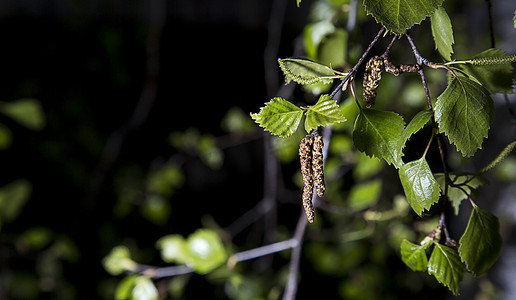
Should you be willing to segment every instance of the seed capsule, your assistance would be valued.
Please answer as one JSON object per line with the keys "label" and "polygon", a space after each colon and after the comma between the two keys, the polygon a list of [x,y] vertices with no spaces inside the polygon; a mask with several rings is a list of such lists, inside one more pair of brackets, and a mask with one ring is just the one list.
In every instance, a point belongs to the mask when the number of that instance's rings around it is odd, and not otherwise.
{"label": "seed capsule", "polygon": [[375,56],[370,59],[366,65],[365,70],[363,82],[363,99],[366,104],[367,109],[374,104],[377,93],[377,89],[382,76],[383,60],[380,56]]}
{"label": "seed capsule", "polygon": [[314,137],[312,157],[312,165],[314,178],[314,182],[318,197],[323,197],[325,190],[324,174],[323,165],[323,154],[322,150],[323,146],[323,141],[320,135],[316,133]]}

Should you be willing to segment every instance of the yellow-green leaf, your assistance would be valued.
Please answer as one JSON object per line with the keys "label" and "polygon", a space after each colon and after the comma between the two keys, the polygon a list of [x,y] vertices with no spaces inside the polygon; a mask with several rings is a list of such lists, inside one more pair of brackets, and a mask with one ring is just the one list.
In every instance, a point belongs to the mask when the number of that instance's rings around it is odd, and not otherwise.
{"label": "yellow-green leaf", "polygon": [[250,113],[253,120],[266,130],[281,137],[287,137],[293,134],[296,130],[300,122],[304,112],[298,107],[285,99],[279,97],[275,97],[270,101],[266,103],[265,107],[261,108],[259,113]]}

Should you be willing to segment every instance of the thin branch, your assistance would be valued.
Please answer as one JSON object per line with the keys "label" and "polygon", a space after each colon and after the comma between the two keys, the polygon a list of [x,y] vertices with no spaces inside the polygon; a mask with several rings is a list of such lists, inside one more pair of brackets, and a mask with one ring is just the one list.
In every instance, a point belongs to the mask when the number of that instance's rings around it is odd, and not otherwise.
{"label": "thin branch", "polygon": [[495,48],[495,41],[494,30],[492,12],[492,5],[491,0],[486,0],[488,11],[488,17],[490,36],[491,44],[491,48]]}
{"label": "thin branch", "polygon": [[378,40],[383,33],[384,33],[385,29],[383,26],[379,31],[375,37],[371,42],[363,54],[355,65],[345,78],[340,82],[338,86],[334,89],[330,95],[332,98],[336,95],[339,90],[341,90],[344,85],[350,79],[352,75],[354,75],[362,63],[363,61],[367,56],[374,45]]}
{"label": "thin branch", "polygon": [[[293,239],[298,242],[296,246],[292,248],[292,250],[289,268],[289,275],[287,283],[283,297],[283,300],[292,300],[296,298],[298,281],[298,276],[301,256],[302,248],[302,244],[304,233],[308,223],[304,212],[301,212],[296,228]],[[318,197],[317,196],[314,192],[314,197]]]}

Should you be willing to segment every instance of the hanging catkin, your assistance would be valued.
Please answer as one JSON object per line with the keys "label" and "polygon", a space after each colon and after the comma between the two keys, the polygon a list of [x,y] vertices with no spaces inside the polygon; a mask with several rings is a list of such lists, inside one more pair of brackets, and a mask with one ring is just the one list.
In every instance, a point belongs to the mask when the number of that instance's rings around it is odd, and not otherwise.
{"label": "hanging catkin", "polygon": [[363,82],[363,99],[366,104],[367,109],[368,108],[374,105],[378,86],[381,79],[383,66],[383,59],[378,56],[374,56],[366,64]]}
{"label": "hanging catkin", "polygon": [[319,134],[315,133],[314,136],[312,155],[312,165],[314,178],[314,182],[318,197],[323,197],[325,190],[324,174],[323,165],[323,151],[322,153],[323,146],[323,142],[322,138]]}
{"label": "hanging catkin", "polygon": [[315,214],[313,205],[312,200],[314,185],[312,163],[312,154],[313,136],[309,134],[302,139],[300,143],[299,152],[302,176],[304,185],[302,198],[303,206],[308,220],[311,224],[314,220]]}

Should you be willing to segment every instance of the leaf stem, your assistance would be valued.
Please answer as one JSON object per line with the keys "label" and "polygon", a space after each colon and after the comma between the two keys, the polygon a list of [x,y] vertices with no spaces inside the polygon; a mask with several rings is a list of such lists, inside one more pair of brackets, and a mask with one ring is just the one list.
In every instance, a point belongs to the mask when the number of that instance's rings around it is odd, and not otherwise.
{"label": "leaf stem", "polygon": [[350,78],[353,74],[354,75],[362,63],[365,58],[367,56],[374,45],[378,40],[382,34],[385,30],[385,29],[382,25],[382,27],[379,31],[375,37],[371,42],[365,51],[349,73],[348,74],[331,93],[330,96],[333,98],[337,93],[344,85]]}

